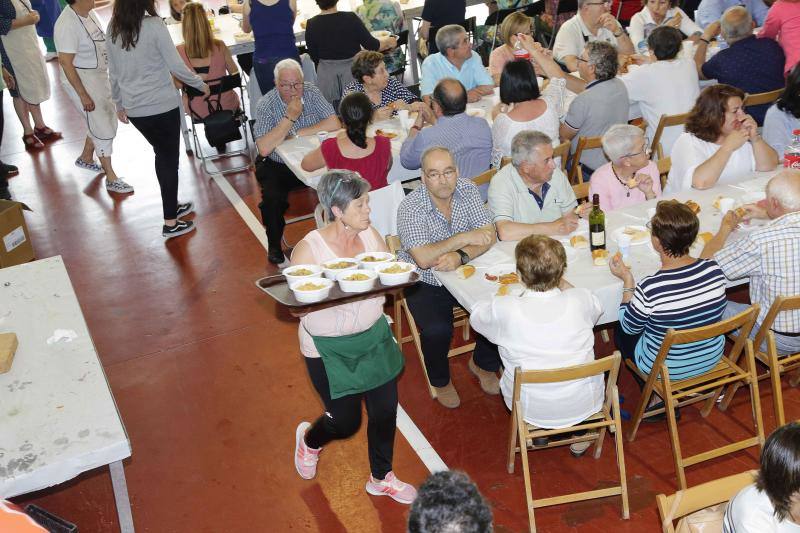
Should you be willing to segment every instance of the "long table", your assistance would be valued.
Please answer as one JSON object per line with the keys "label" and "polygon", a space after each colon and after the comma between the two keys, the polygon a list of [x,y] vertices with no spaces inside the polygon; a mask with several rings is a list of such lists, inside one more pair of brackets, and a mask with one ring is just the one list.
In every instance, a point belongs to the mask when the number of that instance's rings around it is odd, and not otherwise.
{"label": "long table", "polygon": [[[733,185],[719,185],[707,190],[691,190],[606,213],[606,236],[607,248],[610,254],[617,252],[618,246],[612,235],[619,228],[635,225],[644,226],[649,219],[648,209],[654,207],[658,200],[675,198],[682,201],[692,199],[701,205],[699,231],[717,233],[721,219],[721,213],[711,205],[718,196],[730,197],[739,202],[749,203],[763,198],[766,183],[777,171],[757,173],[753,178]],[[567,252],[568,265],[564,276],[573,286],[588,288],[598,297],[604,310],[597,324],[609,324],[618,320],[618,309],[622,294],[622,281],[611,274],[607,266],[594,266],[589,249],[572,249],[568,237],[560,238]],[[479,302],[493,298],[499,286],[483,278],[487,268],[502,264],[514,265],[514,249],[517,242],[507,241],[497,243],[483,255],[469,262],[477,268],[476,274],[465,280],[460,278],[453,272],[433,272],[437,278],[468,312]],[[630,246],[629,261],[635,280],[654,273],[660,268],[659,258],[647,239],[644,243]],[[735,240],[764,223],[759,221],[748,227],[744,226],[730,237]],[[696,257],[703,247],[697,242],[690,252]],[[577,232],[588,236],[588,224]],[[746,282],[742,280],[729,284],[733,286]],[[517,284],[511,292],[522,290]]]}
{"label": "long table", "polygon": [[131,446],[62,259],[58,256],[0,270],[0,331],[17,333],[19,346],[10,371],[0,375],[0,499],[32,492],[62,483],[95,468],[109,466],[122,533],[134,532],[133,523],[122,461],[131,455]]}

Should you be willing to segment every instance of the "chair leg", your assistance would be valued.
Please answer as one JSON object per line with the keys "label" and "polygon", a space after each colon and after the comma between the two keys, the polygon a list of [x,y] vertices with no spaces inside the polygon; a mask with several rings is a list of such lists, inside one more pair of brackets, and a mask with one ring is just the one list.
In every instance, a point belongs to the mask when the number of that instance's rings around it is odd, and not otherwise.
{"label": "chair leg", "polygon": [[[750,380],[751,406],[752,407],[757,436],[759,441],[760,448],[762,451],[765,441],[763,419],[760,401],[757,369],[752,349],[747,351],[746,357],[748,364],[748,370],[750,374]],[[780,379],[780,373],[777,378]]]}
{"label": "chair leg", "polygon": [[601,456],[605,435],[607,428],[604,426],[599,430],[597,438],[595,442],[595,449],[594,458],[597,459]]}
{"label": "chair leg", "polygon": [[623,447],[623,440],[621,424],[621,419],[619,403],[619,395],[615,388],[612,400],[612,413],[614,420],[614,426],[615,428],[614,435],[618,467],[620,478],[622,505],[622,511],[623,519],[629,519],[630,512],[629,507],[626,472]]}
{"label": "chair leg", "polygon": [[[515,404],[512,408],[509,437],[507,471],[508,469],[509,474],[513,474],[515,465],[517,426],[516,408]],[[520,443],[520,453],[522,454],[527,453],[524,439]]]}
{"label": "chair leg", "polygon": [[409,327],[420,361],[425,379],[432,399],[436,399],[437,395],[435,388],[430,383],[425,364],[424,356],[421,343],[420,335],[412,314],[405,299],[403,299],[401,304],[404,310]]}
{"label": "chair leg", "polygon": [[525,445],[524,425],[524,421],[522,417],[521,410],[517,410],[516,416],[517,432],[521,446],[520,447],[524,480],[529,521],[529,529],[531,533],[536,533],[534,510],[531,481],[528,458],[528,451]]}
{"label": "chair leg", "polygon": [[633,441],[640,425],[647,406],[653,393],[653,381],[652,374],[658,370],[654,369],[651,369],[651,376],[647,381],[641,397],[636,409],[632,420],[633,424],[629,430],[627,437],[628,441]]}
{"label": "chair leg", "polygon": [[680,490],[685,490],[687,487],[683,462],[682,453],[680,445],[676,419],[672,399],[671,391],[667,392],[664,402],[667,418],[668,428],[672,445],[676,473]]}
{"label": "chair leg", "polygon": [[402,334],[402,298],[403,298],[401,294],[395,294],[394,299],[393,305],[394,309],[394,322],[395,336],[398,344],[402,350],[403,339]]}
{"label": "chair leg", "polygon": [[776,419],[777,427],[785,425],[785,418],[782,395],[781,372],[781,368],[777,358],[777,349],[774,343],[774,337],[769,336],[768,357],[770,377],[772,383],[773,393],[773,402]]}

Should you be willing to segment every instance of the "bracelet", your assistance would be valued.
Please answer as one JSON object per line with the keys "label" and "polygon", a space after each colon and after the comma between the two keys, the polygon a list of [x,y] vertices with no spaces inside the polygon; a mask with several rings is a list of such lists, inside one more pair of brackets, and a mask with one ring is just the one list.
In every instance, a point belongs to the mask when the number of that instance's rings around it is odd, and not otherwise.
{"label": "bracelet", "polygon": [[291,119],[291,118],[286,115],[284,115],[284,119],[285,118],[294,124],[296,123],[296,120]]}
{"label": "bracelet", "polygon": [[710,41],[702,37],[699,40],[707,44],[708,46],[710,43]]}
{"label": "bracelet", "polygon": [[419,131],[421,131],[422,127],[415,124],[409,129],[415,129]]}
{"label": "bracelet", "polygon": [[625,33],[624,29],[620,29],[622,30],[617,34],[618,33],[613,34],[615,38],[618,38],[625,34]]}
{"label": "bracelet", "polygon": [[631,292],[631,293],[635,291],[635,287],[629,287],[631,288],[623,287],[622,291],[623,293],[627,292]]}

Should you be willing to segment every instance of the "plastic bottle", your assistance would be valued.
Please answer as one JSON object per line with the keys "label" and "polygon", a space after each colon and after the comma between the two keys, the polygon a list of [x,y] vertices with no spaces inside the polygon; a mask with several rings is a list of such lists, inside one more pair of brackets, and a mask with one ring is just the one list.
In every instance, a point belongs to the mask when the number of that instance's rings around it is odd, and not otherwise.
{"label": "plastic bottle", "polygon": [[513,53],[515,60],[530,60],[530,54],[527,49],[524,48],[520,39],[517,36],[517,40],[513,47]]}
{"label": "plastic bottle", "polygon": [[800,170],[800,129],[796,129],[792,131],[793,139],[791,143],[787,145],[784,151],[784,167],[787,168],[796,169]]}

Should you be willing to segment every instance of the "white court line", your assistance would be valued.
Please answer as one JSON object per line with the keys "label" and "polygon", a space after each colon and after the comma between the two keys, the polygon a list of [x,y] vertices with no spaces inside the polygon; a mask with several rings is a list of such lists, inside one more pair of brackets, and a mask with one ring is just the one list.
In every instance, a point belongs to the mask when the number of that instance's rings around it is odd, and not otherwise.
{"label": "white court line", "polygon": [[[420,430],[398,402],[397,421],[397,427],[423,463],[431,473],[444,470],[449,470],[447,466]],[[266,250],[269,246],[264,229],[262,225],[235,190],[228,182],[223,175],[218,172],[213,172],[210,177],[218,185],[225,196],[230,202],[248,227]],[[210,167],[217,168],[212,161],[207,162]]]}

